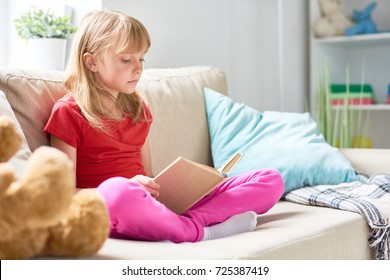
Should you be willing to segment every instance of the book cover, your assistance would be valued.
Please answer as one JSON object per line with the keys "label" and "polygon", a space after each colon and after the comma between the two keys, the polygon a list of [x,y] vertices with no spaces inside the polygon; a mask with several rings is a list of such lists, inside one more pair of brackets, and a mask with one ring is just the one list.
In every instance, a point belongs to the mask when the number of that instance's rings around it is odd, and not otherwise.
{"label": "book cover", "polygon": [[164,204],[175,213],[181,214],[190,208],[200,200],[214,190],[217,186],[221,184],[224,179],[230,171],[242,157],[242,153],[238,153],[233,157],[224,165],[220,168],[218,170],[212,167],[192,161],[183,157],[179,157],[167,167],[157,175],[154,179],[160,186],[159,195],[156,199]]}

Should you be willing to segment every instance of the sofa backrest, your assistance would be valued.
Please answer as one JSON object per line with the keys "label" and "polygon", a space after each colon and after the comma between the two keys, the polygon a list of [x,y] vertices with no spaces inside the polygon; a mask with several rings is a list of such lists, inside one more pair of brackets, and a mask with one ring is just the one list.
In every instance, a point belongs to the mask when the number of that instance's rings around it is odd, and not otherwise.
{"label": "sofa backrest", "polygon": [[[190,67],[163,69],[146,69],[138,86],[138,90],[150,107],[154,120],[148,140],[152,159],[152,165],[154,176],[178,156],[183,156],[201,163],[208,164],[212,163],[209,137],[203,92],[205,86],[223,93],[227,91],[226,75],[219,69],[207,66],[194,66]],[[0,90],[3,91],[17,118],[27,140],[29,148],[33,151],[41,145],[48,145],[48,140],[43,132],[43,128],[49,117],[54,102],[66,93],[63,83],[63,72],[16,69],[1,69],[0,74]]]}
{"label": "sofa backrest", "polygon": [[9,103],[15,114],[26,137],[29,148],[33,151],[41,145],[48,145],[48,139],[42,131],[50,115],[51,109],[55,101],[61,97],[66,93],[63,83],[63,72],[52,72],[18,69],[5,69],[0,72],[0,89],[4,92]]}

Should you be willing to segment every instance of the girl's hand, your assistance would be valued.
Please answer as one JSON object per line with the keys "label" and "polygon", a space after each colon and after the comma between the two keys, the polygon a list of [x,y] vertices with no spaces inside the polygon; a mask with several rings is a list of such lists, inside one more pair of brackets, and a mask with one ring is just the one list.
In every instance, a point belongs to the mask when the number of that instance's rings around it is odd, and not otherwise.
{"label": "girl's hand", "polygon": [[137,175],[130,179],[137,182],[143,186],[147,191],[149,191],[154,198],[158,197],[159,193],[159,191],[158,191],[160,187],[154,180],[154,179],[147,176],[141,175]]}

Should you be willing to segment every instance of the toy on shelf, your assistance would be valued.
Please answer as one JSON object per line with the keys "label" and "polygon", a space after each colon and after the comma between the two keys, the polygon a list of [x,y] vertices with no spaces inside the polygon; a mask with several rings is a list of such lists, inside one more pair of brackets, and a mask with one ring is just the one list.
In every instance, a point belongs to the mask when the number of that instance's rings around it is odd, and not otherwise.
{"label": "toy on shelf", "polygon": [[361,84],[350,84],[348,88],[348,94],[347,91],[347,86],[344,84],[332,84],[330,90],[330,95],[331,105],[335,106],[340,105],[344,105],[344,100],[348,100],[348,105],[367,105],[374,104],[373,91],[372,86],[369,84],[359,85]]}
{"label": "toy on shelf", "polygon": [[390,83],[388,84],[387,97],[387,104],[390,104]]}
{"label": "toy on shelf", "polygon": [[342,10],[342,4],[340,0],[320,0],[318,1],[322,17],[314,25],[313,29],[316,37],[322,37],[339,36],[343,35],[346,28],[353,26],[353,23]]}
{"label": "toy on shelf", "polygon": [[355,10],[354,9],[352,18],[355,24],[351,27],[345,29],[345,35],[348,36],[356,35],[361,34],[368,34],[377,33],[377,28],[375,22],[371,19],[371,14],[373,10],[376,6],[376,2],[372,2],[363,10],[361,11]]}

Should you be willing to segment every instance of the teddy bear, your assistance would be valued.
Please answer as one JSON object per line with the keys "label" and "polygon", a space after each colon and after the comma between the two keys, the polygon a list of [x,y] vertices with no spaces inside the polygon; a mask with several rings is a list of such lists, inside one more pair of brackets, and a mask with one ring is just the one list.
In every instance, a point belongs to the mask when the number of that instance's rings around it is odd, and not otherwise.
{"label": "teddy bear", "polygon": [[342,9],[342,4],[340,0],[319,0],[319,5],[322,16],[322,18],[317,21],[314,25],[314,33],[316,37],[322,37],[339,36],[344,35],[345,29],[353,25],[353,21],[345,15]]}
{"label": "teddy bear", "polygon": [[6,116],[0,116],[0,238],[0,259],[27,259],[35,257],[83,257],[96,253],[101,247],[109,235],[109,222],[108,213],[104,201],[95,190],[87,190],[75,191],[75,174],[72,161],[62,152],[52,147],[42,146],[34,151],[28,161],[22,178],[17,179],[8,161],[20,147],[22,140],[11,119]]}
{"label": "teddy bear", "polygon": [[368,4],[366,8],[361,11],[357,10],[355,10],[354,9],[352,18],[354,22],[353,26],[345,29],[345,35],[350,36],[360,34],[368,34],[375,33],[377,32],[377,28],[375,23],[371,18],[371,14],[373,10],[376,6],[376,2],[371,2],[373,3]]}

